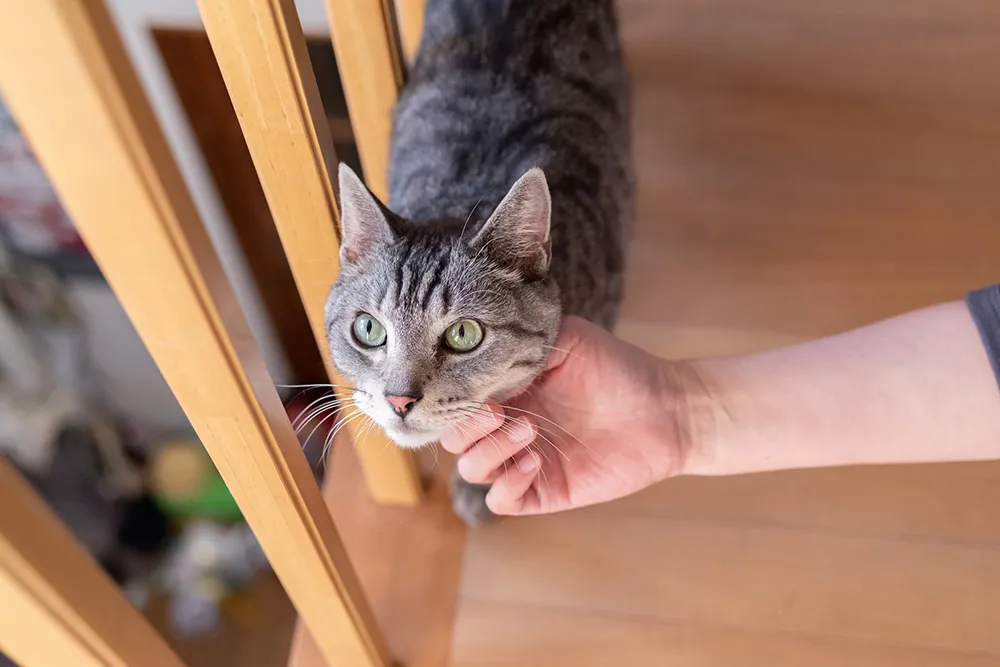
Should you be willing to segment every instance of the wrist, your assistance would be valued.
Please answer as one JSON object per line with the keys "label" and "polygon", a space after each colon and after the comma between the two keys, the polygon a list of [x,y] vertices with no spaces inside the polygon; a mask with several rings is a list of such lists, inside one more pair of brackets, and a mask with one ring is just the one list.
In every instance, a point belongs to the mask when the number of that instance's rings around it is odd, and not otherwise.
{"label": "wrist", "polygon": [[724,474],[720,467],[720,446],[717,425],[726,412],[722,399],[722,393],[702,363],[697,361],[664,361],[660,365],[664,413],[670,416],[673,432],[668,434],[677,449],[678,463],[673,475],[697,475],[704,476]]}

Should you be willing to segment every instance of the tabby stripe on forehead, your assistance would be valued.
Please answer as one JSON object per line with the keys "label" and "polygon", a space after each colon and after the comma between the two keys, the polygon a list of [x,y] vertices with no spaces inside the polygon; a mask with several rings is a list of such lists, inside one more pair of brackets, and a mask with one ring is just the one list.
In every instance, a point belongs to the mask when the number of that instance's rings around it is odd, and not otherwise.
{"label": "tabby stripe on forehead", "polygon": [[442,292],[443,312],[447,313],[451,311],[452,305],[452,298],[450,286],[446,282],[442,287],[441,294]]}
{"label": "tabby stripe on forehead", "polygon": [[397,265],[395,276],[396,290],[394,296],[394,303],[399,303],[402,293],[402,288],[404,273],[404,268],[408,261],[413,249],[412,244],[408,244],[406,248],[405,253]]}
{"label": "tabby stripe on forehead", "polygon": [[406,269],[404,274],[405,276],[404,280],[403,293],[400,298],[400,304],[406,304],[411,308],[418,308],[420,301],[420,291],[423,273],[418,267],[421,262],[415,262],[411,266]]}
{"label": "tabby stripe on forehead", "polygon": [[397,302],[401,306],[410,294],[410,289],[409,284],[411,281],[412,272],[406,264],[400,268],[402,268],[402,280],[401,280]]}
{"label": "tabby stripe on forehead", "polygon": [[420,302],[420,306],[422,310],[427,310],[436,287],[440,284],[442,275],[444,271],[446,263],[446,253],[439,253],[437,259],[437,263],[430,278],[427,283],[424,294]]}
{"label": "tabby stripe on forehead", "polygon": [[420,283],[420,272],[414,267],[420,263],[419,251],[410,254],[407,265],[403,267],[403,280],[399,302],[401,305],[405,303],[416,304],[415,293]]}

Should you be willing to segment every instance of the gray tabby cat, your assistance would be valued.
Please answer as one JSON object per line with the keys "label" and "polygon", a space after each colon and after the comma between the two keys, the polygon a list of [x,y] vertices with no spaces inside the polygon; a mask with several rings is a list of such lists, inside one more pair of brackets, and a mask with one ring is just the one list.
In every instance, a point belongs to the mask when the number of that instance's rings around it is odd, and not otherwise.
{"label": "gray tabby cat", "polygon": [[[428,0],[424,35],[409,81],[396,107],[392,141],[389,208],[377,200],[348,167],[339,168],[342,223],[341,273],[326,303],[326,325],[335,365],[357,386],[356,403],[401,446],[415,448],[434,442],[452,425],[467,419],[485,399],[504,400],[523,390],[542,370],[564,314],[576,314],[610,328],[615,320],[622,287],[623,254],[632,212],[627,87],[612,0]],[[484,488],[456,480],[452,487],[455,512],[472,525],[489,520]]]}

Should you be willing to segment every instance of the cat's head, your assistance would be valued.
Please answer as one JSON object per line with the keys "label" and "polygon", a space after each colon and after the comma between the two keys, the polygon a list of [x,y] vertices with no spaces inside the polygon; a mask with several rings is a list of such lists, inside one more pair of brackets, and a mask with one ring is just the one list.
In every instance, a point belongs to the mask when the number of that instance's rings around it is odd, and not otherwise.
{"label": "cat's head", "polygon": [[349,168],[342,165],[339,173],[342,223],[341,271],[326,303],[326,329],[334,362],[341,373],[356,387],[355,404],[403,447],[417,447],[436,441],[450,426],[469,418],[476,407],[488,398],[500,400],[522,391],[542,370],[562,319],[557,286],[549,275],[551,199],[543,172],[536,168],[524,173],[484,222],[464,224],[465,219],[415,224],[388,211]]}

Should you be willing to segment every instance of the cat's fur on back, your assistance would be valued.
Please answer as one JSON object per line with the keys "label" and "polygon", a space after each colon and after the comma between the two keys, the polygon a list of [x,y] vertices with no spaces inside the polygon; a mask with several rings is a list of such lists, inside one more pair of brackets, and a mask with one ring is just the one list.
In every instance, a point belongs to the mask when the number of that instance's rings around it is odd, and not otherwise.
{"label": "cat's fur on back", "polygon": [[[609,328],[614,324],[621,295],[624,248],[633,211],[627,88],[612,0],[427,0],[424,36],[395,112],[391,151],[388,208],[377,201],[350,170],[341,167],[342,269],[327,304],[327,328],[335,364],[357,386],[356,404],[404,447],[430,443],[489,398],[502,399],[521,391],[543,368],[563,314],[577,314]],[[487,517],[482,490],[460,484],[455,490],[456,510],[472,523]],[[457,352],[446,345],[448,328],[469,320],[482,326],[481,341],[471,351]]]}
{"label": "cat's fur on back", "polygon": [[607,327],[613,325],[621,293],[624,247],[632,215],[632,186],[627,85],[613,0],[428,0],[424,34],[409,80],[396,108],[390,165],[390,209],[412,220],[464,219],[475,206],[472,222],[486,219],[511,185],[531,167],[543,168],[552,198],[552,274],[561,290],[564,313],[579,315]]}

